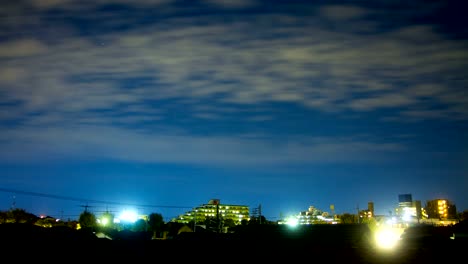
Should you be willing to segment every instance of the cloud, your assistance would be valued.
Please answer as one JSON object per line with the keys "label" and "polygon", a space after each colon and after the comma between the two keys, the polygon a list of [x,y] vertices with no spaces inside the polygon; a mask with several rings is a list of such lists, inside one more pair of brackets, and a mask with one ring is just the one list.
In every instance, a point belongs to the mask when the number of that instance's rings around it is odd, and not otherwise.
{"label": "cloud", "polygon": [[329,6],[324,6],[320,8],[320,14],[329,19],[341,21],[354,19],[363,17],[364,15],[368,13],[366,9],[361,7],[356,6],[344,5],[327,5]]}
{"label": "cloud", "polygon": [[406,150],[404,146],[393,143],[363,141],[351,138],[309,138],[305,137],[291,138],[287,141],[267,140],[263,137],[247,136],[197,136],[185,134],[164,134],[111,127],[87,125],[75,125],[47,128],[29,127],[13,130],[5,129],[1,135],[0,141],[3,147],[0,155],[3,161],[26,163],[65,159],[86,160],[92,160],[97,158],[112,159],[133,162],[140,162],[208,165],[213,166],[272,166],[284,164],[337,163],[358,162],[384,162],[383,155],[394,154]]}
{"label": "cloud", "polygon": [[43,0],[45,1],[39,0],[30,0],[29,2],[34,6],[41,9],[45,9],[52,8],[60,6],[68,5],[74,1],[68,0]]}
{"label": "cloud", "polygon": [[[337,146],[330,143],[280,145],[279,151],[265,141],[250,142],[244,139],[230,139],[221,135],[217,138],[190,137],[190,131],[183,124],[203,120],[201,127],[228,117],[240,117],[249,123],[274,122],[278,117],[275,111],[286,110],[285,105],[319,112],[347,114],[363,114],[386,109],[396,121],[435,119],[464,120],[468,118],[465,69],[468,65],[467,41],[451,39],[438,31],[435,25],[397,24],[384,30],[379,25],[392,22],[366,17],[375,11],[371,7],[347,6],[323,6],[321,16],[302,15],[294,16],[286,11],[279,10],[240,17],[235,12],[217,13],[195,15],[165,1],[118,1],[129,7],[141,7],[145,4],[167,4],[157,16],[143,7],[109,15],[95,16],[96,6],[110,2],[99,1],[86,7],[76,7],[67,2],[46,1],[38,8],[7,7],[15,12],[1,29],[5,40],[0,45],[0,119],[20,127],[38,128],[38,138],[48,126],[59,137],[64,133],[81,142],[71,129],[60,131],[59,126],[83,125],[96,127],[97,133],[88,128],[79,136],[93,138],[93,134],[113,133],[122,140],[126,136],[133,139],[126,147],[135,151],[116,150],[109,138],[98,138],[104,142],[102,155],[131,160],[206,162],[211,159],[224,163],[233,162],[237,159],[248,162],[244,157],[258,156],[261,162],[270,163],[277,160],[308,162],[328,157],[316,154],[318,149],[340,159],[349,159],[338,153],[352,148],[369,151],[365,145],[349,141]],[[148,124],[154,125],[166,131],[155,138],[121,129]],[[48,147],[40,145],[35,131],[26,129],[23,136],[31,138],[38,150]],[[324,16],[333,21],[346,20],[347,27],[331,27],[322,21]],[[353,30],[362,23],[374,24],[365,34]],[[227,155],[220,157],[208,144],[228,149]],[[170,155],[151,157],[149,145],[159,152],[167,151]],[[62,9],[61,16],[52,16],[41,9]],[[164,140],[173,143],[184,152],[178,153],[164,144]],[[171,137],[173,130],[182,132],[183,136]],[[376,150],[383,150],[381,144],[375,144]],[[235,2],[217,1],[217,5]],[[94,146],[86,141],[82,146]],[[301,154],[310,157],[302,161]],[[68,150],[58,146],[59,152]],[[21,36],[12,32],[24,32]]]}
{"label": "cloud", "polygon": [[402,95],[394,94],[384,95],[378,97],[361,99],[356,99],[350,103],[350,107],[355,110],[360,110],[358,111],[367,110],[374,110],[378,108],[397,107],[402,106],[406,106],[412,104],[412,99]]}
{"label": "cloud", "polygon": [[[463,46],[436,33],[429,27],[405,27],[392,31],[364,36],[327,30],[313,25],[306,27],[315,33],[303,35],[303,20],[295,26],[279,24],[275,27],[268,27],[252,19],[233,23],[188,17],[169,19],[163,22],[128,29],[124,32],[112,32],[100,35],[100,41],[96,42],[91,38],[68,34],[59,42],[48,43],[35,39],[11,41],[0,46],[0,55],[15,59],[14,63],[0,69],[5,80],[13,78],[13,72],[20,73],[26,77],[12,85],[15,89],[2,89],[13,100],[20,100],[32,111],[37,107],[54,104],[58,107],[68,108],[72,105],[82,110],[101,108],[111,109],[129,101],[165,100],[171,98],[186,98],[194,103],[212,101],[220,103],[255,104],[274,102],[291,102],[318,110],[325,111],[335,110],[344,111],[347,104],[353,109],[373,111],[383,108],[397,108],[417,105],[420,101],[415,99],[419,94],[410,94],[415,88],[427,83],[427,76],[432,76],[431,85],[439,86],[447,95],[463,86],[463,82],[455,86],[445,80],[462,78],[468,55],[463,51]],[[451,100],[434,93],[429,99],[439,103],[452,104]],[[139,78],[146,80],[127,89],[130,82]],[[432,44],[422,46],[417,39],[430,39]],[[287,27],[287,38],[280,37]],[[419,38],[411,37],[416,30]],[[255,34],[246,34],[255,28]],[[31,93],[30,83],[35,83]]]}
{"label": "cloud", "polygon": [[47,48],[44,44],[37,40],[33,39],[20,39],[11,41],[0,43],[0,59],[7,59],[23,57],[38,55],[43,54],[47,52]]}
{"label": "cloud", "polygon": [[217,6],[230,9],[235,8],[235,9],[242,8],[251,7],[255,5],[257,1],[253,0],[204,0],[202,1],[216,6]]}
{"label": "cloud", "polygon": [[113,5],[118,4],[130,6],[146,6],[144,7],[152,6],[156,6],[169,3],[174,2],[174,0],[140,0],[136,1],[128,0],[107,0],[83,1],[78,2],[70,0],[29,0],[28,2],[33,6],[42,10],[55,8],[66,9],[70,10],[71,9],[93,9],[100,6],[109,5]]}
{"label": "cloud", "polygon": [[24,73],[21,69],[21,68],[10,67],[6,67],[0,70],[0,82],[11,83],[15,81],[20,81],[20,79],[23,75],[24,77]]}

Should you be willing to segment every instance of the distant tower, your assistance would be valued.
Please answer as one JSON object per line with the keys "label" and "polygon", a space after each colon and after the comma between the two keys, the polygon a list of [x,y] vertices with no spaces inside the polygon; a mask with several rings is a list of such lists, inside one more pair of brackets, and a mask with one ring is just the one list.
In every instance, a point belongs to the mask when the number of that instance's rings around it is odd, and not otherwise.
{"label": "distant tower", "polygon": [[368,202],[368,212],[369,212],[371,217],[372,217],[376,216],[374,214],[374,203],[372,202]]}
{"label": "distant tower", "polygon": [[331,214],[334,218],[335,214],[335,208],[334,204],[331,204],[330,207]]}
{"label": "distant tower", "polygon": [[401,194],[398,196],[399,206],[400,207],[412,207],[413,203],[412,199],[412,195],[410,194]]}

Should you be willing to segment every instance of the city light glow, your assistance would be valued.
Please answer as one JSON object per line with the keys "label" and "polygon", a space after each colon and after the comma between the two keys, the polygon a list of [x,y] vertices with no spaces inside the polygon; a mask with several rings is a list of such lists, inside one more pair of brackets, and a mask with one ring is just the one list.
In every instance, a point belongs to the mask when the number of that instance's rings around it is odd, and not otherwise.
{"label": "city light glow", "polygon": [[138,220],[138,216],[136,212],[131,210],[124,210],[120,215],[119,220],[120,218],[120,221],[133,223],[137,221]]}
{"label": "city light glow", "polygon": [[286,224],[291,227],[296,227],[298,224],[298,219],[294,217],[291,217],[287,219]]}

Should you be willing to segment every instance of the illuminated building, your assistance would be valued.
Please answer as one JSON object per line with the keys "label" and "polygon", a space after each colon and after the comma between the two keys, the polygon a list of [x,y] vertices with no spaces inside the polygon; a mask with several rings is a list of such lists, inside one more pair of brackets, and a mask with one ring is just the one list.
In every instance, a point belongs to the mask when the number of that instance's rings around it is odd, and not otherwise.
{"label": "illuminated building", "polygon": [[368,202],[368,208],[367,210],[363,210],[359,211],[359,215],[360,219],[367,218],[373,218],[374,216],[374,203],[372,202]]}
{"label": "illuminated building", "polygon": [[411,194],[400,194],[398,197],[398,206],[395,210],[397,215],[402,221],[406,223],[413,222],[419,222],[422,217],[422,214],[421,201],[417,200],[413,201],[412,196]]}
{"label": "illuminated building", "polygon": [[436,200],[431,200],[427,201],[426,205],[425,210],[429,219],[455,219],[456,217],[456,206],[446,199],[434,199]]}
{"label": "illuminated building", "polygon": [[[336,222],[334,218],[334,216],[330,216],[328,212],[325,212],[312,206],[309,206],[308,210],[299,212],[298,214],[293,216],[289,216],[288,218],[283,220],[283,219],[278,222],[278,224],[286,224],[291,225],[292,222],[294,222],[294,225],[306,225],[322,223],[330,223],[335,224]],[[333,208],[334,210],[334,205]]]}
{"label": "illuminated building", "polygon": [[368,202],[368,210],[370,214],[371,218],[372,217],[375,215],[374,212],[374,203],[372,202]]}
{"label": "illuminated building", "polygon": [[297,217],[298,219],[298,224],[311,224],[315,222],[313,221],[316,221],[318,216],[322,215],[323,213],[322,211],[318,209],[313,206],[310,206],[308,210],[300,212]]}
{"label": "illuminated building", "polygon": [[250,221],[249,210],[249,206],[243,205],[221,204],[219,199],[211,199],[208,203],[197,207],[179,216],[175,219],[170,221],[175,222],[187,224],[191,222],[196,223],[204,223],[208,219],[218,219],[222,221],[231,220],[236,224],[240,224],[243,220]]}

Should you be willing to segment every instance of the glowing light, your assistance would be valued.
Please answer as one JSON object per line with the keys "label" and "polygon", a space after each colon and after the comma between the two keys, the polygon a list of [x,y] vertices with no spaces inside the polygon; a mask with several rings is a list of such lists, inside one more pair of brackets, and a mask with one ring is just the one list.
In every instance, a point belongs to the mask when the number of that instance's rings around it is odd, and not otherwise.
{"label": "glowing light", "polygon": [[130,211],[126,210],[121,213],[120,218],[121,221],[134,223],[135,222],[138,220],[138,216],[136,212],[134,211]]}
{"label": "glowing light", "polygon": [[408,208],[404,208],[403,213],[402,220],[406,222],[410,222],[411,221],[413,216],[415,216],[415,212],[413,212]]}
{"label": "glowing light", "polygon": [[390,226],[396,224],[398,222],[396,217],[392,217],[391,219],[387,219],[385,223],[386,225]]}
{"label": "glowing light", "polygon": [[109,219],[108,218],[105,218],[101,219],[101,224],[105,226],[106,225],[109,223]]}
{"label": "glowing light", "polygon": [[400,238],[400,235],[398,231],[391,228],[382,228],[384,229],[377,230],[375,234],[375,241],[377,246],[382,249],[392,249],[397,245]]}
{"label": "glowing light", "polygon": [[298,225],[298,219],[293,217],[291,217],[287,219],[286,224],[289,226],[294,227]]}

